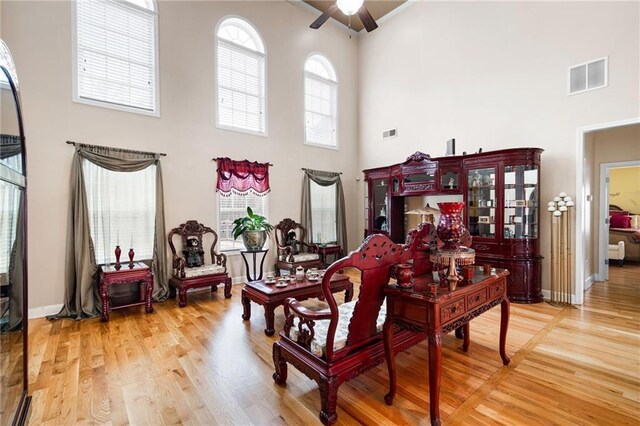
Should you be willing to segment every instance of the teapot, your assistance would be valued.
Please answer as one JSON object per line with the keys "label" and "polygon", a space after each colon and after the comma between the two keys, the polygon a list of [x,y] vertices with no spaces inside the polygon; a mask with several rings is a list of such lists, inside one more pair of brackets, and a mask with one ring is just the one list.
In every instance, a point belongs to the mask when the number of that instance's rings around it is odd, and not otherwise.
{"label": "teapot", "polygon": [[303,267],[302,266],[298,266],[296,269],[296,273],[295,274],[296,280],[300,281],[304,280],[305,276],[305,272]]}

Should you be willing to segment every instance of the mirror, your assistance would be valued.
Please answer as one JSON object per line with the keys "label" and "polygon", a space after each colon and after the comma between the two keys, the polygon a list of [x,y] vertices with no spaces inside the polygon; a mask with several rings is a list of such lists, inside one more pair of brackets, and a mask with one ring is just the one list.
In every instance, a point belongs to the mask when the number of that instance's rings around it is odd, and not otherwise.
{"label": "mirror", "polygon": [[18,90],[18,83],[12,58],[5,44],[0,39],[0,424],[24,424],[30,400],[27,394],[27,314],[26,222],[26,188],[24,139]]}

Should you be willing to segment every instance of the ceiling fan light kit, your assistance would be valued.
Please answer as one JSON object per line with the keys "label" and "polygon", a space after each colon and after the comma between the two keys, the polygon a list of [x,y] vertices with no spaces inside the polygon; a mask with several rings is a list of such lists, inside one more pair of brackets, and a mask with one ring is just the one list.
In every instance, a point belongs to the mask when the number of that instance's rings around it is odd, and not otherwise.
{"label": "ceiling fan light kit", "polygon": [[341,11],[346,15],[350,16],[356,14],[365,1],[363,0],[336,0],[336,4]]}

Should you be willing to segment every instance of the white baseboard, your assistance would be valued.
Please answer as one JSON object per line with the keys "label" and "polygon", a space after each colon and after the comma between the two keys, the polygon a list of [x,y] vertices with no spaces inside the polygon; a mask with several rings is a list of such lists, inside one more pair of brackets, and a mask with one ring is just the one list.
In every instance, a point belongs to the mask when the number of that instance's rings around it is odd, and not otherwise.
{"label": "white baseboard", "polygon": [[597,281],[596,276],[597,275],[593,274],[587,278],[584,285],[584,289],[585,291],[590,288],[591,285],[596,281]]}
{"label": "white baseboard", "polygon": [[63,304],[57,304],[55,305],[51,305],[32,308],[28,309],[28,319],[32,319],[45,317],[49,315],[53,315],[58,314],[63,307]]}
{"label": "white baseboard", "polygon": [[[584,291],[586,291],[596,280],[596,276],[597,275],[593,274],[587,278],[584,284]],[[545,301],[550,301],[551,297],[551,293],[550,290],[544,289],[543,288],[542,293]],[[576,304],[576,298],[575,294],[572,294],[570,299],[572,304]]]}

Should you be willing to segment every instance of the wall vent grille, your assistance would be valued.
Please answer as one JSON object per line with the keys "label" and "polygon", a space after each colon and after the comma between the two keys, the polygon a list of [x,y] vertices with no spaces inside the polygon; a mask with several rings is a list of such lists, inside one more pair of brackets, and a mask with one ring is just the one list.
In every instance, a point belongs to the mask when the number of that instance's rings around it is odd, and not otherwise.
{"label": "wall vent grille", "polygon": [[576,65],[569,68],[568,73],[568,77],[569,95],[576,94],[605,87],[608,85],[608,56],[585,63]]}
{"label": "wall vent grille", "polygon": [[385,139],[392,138],[397,136],[397,128],[392,128],[394,129],[391,129],[383,131],[383,139]]}

